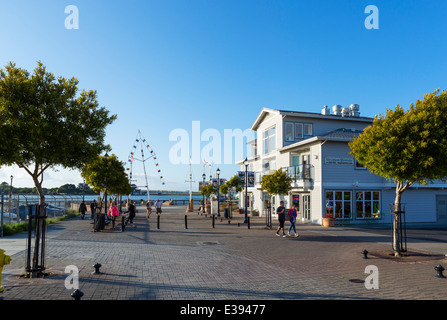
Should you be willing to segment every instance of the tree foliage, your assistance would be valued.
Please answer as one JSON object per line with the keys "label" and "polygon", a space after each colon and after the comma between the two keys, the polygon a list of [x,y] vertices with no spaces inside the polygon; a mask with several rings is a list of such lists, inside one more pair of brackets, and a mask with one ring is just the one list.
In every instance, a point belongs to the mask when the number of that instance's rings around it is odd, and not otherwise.
{"label": "tree foliage", "polygon": [[351,149],[350,153],[372,173],[396,181],[396,195],[394,203],[393,238],[393,245],[396,255],[400,255],[400,245],[399,230],[402,193],[412,185],[417,184],[427,185],[437,180],[445,181],[447,176],[447,126],[447,90],[439,94],[439,90],[435,90],[432,94],[425,94],[423,100],[417,100],[415,105],[411,104],[407,112],[399,105],[393,110],[387,109],[385,116],[381,115],[375,117],[372,125],[364,129],[363,133],[354,139],[349,145]]}
{"label": "tree foliage", "polygon": [[85,179],[86,183],[92,186],[94,192],[105,192],[105,191],[119,195],[126,195],[132,193],[132,187],[125,173],[124,164],[118,160],[115,154],[110,156],[99,156],[93,161],[86,164],[82,170],[81,174]]}
{"label": "tree foliage", "polygon": [[278,169],[273,174],[263,175],[261,182],[261,189],[268,192],[271,195],[285,195],[289,193],[292,187],[291,182],[292,184],[292,178],[290,178],[284,170]]}
{"label": "tree foliage", "polygon": [[216,191],[213,187],[213,183],[212,185],[211,183],[201,187],[200,189],[201,195],[206,197],[208,198],[213,194],[217,193],[217,189]]}
{"label": "tree foliage", "polygon": [[111,149],[104,143],[105,127],[113,122],[116,116],[110,116],[108,110],[98,105],[96,90],[82,91],[78,96],[78,80],[74,78],[68,79],[61,77],[56,78],[52,73],[47,72],[45,67],[40,61],[32,74],[11,62],[0,70],[0,142],[0,165],[17,165],[31,175],[40,197],[40,201],[44,203],[44,195],[42,191],[43,175],[46,169],[58,166],[73,169],[80,169],[86,163],[104,151]]}
{"label": "tree foliage", "polygon": [[439,89],[431,93],[425,95],[423,100],[419,100],[406,111],[398,105],[395,110],[387,109],[386,116],[380,115],[375,117],[372,125],[367,128],[349,144],[353,156],[373,173],[397,182],[396,194],[400,194],[410,186],[416,183],[425,185],[439,179],[445,180],[447,173],[447,123],[447,90],[438,95]]}

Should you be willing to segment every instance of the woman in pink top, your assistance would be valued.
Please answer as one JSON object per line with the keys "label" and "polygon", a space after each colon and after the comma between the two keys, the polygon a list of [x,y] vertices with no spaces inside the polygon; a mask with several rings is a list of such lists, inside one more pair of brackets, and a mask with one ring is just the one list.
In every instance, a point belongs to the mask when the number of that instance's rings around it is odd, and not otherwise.
{"label": "woman in pink top", "polygon": [[112,203],[109,209],[108,214],[109,216],[111,213],[112,219],[112,229],[115,229],[115,222],[116,218],[119,214],[119,211],[115,203],[116,202],[112,202]]}

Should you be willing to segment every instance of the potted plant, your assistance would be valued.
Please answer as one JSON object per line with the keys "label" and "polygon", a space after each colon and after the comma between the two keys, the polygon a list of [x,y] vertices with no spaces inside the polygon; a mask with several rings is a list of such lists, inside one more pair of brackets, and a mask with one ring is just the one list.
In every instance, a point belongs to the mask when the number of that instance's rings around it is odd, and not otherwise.
{"label": "potted plant", "polygon": [[333,227],[335,224],[335,219],[333,214],[332,213],[328,213],[325,215],[327,216],[322,218],[323,226],[326,227]]}

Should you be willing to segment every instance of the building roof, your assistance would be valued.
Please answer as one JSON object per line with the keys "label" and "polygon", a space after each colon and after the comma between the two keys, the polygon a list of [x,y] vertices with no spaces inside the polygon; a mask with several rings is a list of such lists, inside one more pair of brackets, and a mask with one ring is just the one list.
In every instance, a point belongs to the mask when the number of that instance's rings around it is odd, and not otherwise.
{"label": "building roof", "polygon": [[314,142],[319,141],[332,141],[349,142],[355,140],[353,139],[364,131],[358,130],[341,128],[326,133],[321,135],[315,136],[311,138],[291,144],[281,148],[278,150],[281,152],[285,151]]}
{"label": "building roof", "polygon": [[326,119],[346,121],[368,122],[372,123],[374,118],[357,116],[352,116],[344,117],[340,115],[329,114],[325,115],[320,113],[305,112],[284,110],[267,108],[263,108],[253,124],[250,130],[256,131],[259,125],[263,120],[269,113],[277,115],[289,116],[305,118],[311,118]]}

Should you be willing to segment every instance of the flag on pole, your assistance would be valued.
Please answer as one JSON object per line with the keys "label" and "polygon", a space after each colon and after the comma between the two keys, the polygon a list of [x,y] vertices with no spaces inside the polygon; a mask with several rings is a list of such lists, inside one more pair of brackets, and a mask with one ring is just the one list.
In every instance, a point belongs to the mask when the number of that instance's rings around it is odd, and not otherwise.
{"label": "flag on pole", "polygon": [[208,162],[204,160],[203,161],[203,165],[205,166]]}

